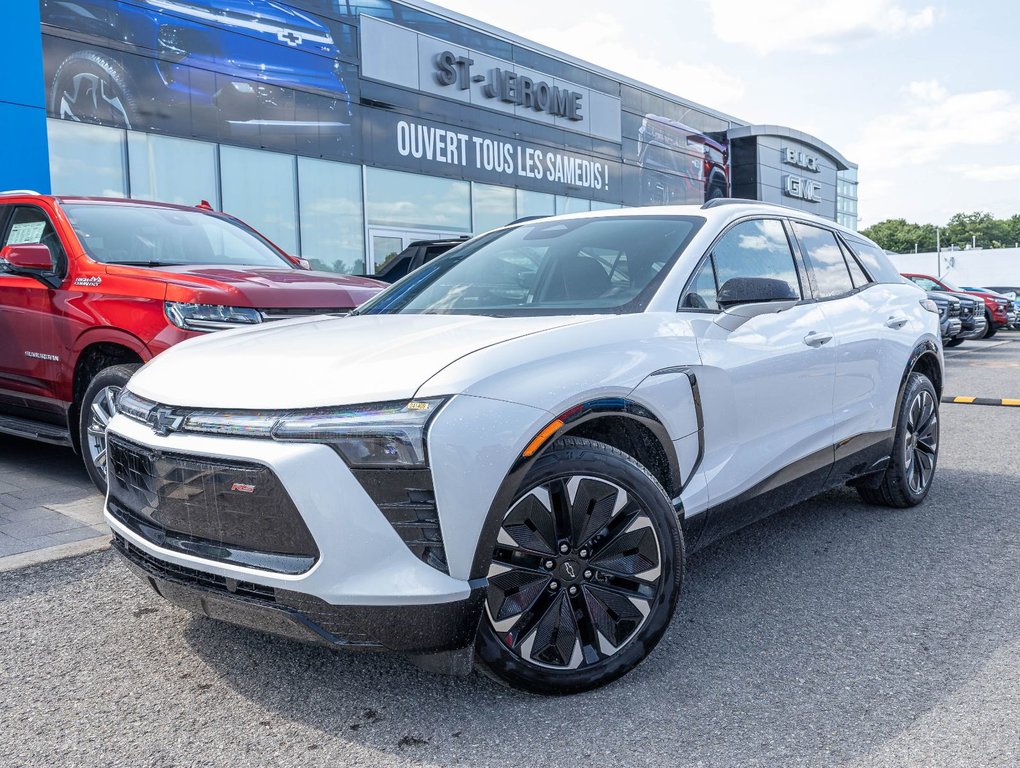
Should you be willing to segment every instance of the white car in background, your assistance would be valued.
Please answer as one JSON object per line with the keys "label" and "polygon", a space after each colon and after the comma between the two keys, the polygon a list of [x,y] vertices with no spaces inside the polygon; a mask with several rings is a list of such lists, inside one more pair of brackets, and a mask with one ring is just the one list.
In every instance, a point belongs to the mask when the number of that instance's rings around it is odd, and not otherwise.
{"label": "white car in background", "polygon": [[943,368],[937,310],[919,288],[903,280],[875,244],[829,222],[781,207],[730,199],[693,206],[620,210],[528,221],[479,236],[422,267],[345,318],[313,318],[220,333],[182,343],[150,362],[129,381],[109,430],[110,476],[106,513],[118,552],[163,597],[210,617],[335,647],[383,648],[406,653],[431,669],[467,673],[474,664],[513,687],[556,695],[609,683],[637,665],[663,636],[680,595],[685,559],[695,549],[782,507],[848,482],[870,503],[906,508],[925,499],[936,467]]}

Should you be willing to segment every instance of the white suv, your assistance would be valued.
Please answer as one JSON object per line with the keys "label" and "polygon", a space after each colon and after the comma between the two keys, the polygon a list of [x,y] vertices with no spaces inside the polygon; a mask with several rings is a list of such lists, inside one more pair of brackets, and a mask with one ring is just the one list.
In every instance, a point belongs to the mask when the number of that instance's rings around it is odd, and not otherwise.
{"label": "white suv", "polygon": [[129,381],[109,430],[110,477],[106,513],[118,551],[163,597],[210,617],[333,646],[398,650],[434,669],[465,673],[475,665],[518,689],[567,694],[610,682],[634,667],[652,650],[670,622],[681,588],[685,558],[695,549],[782,507],[849,482],[868,503],[906,507],[925,499],[936,467],[943,365],[937,310],[922,290],[901,278],[874,243],[826,221],[777,206],[718,199],[702,206],[629,209],[528,221],[478,236],[416,271],[346,318],[312,318],[220,333],[180,344],[151,361]]}

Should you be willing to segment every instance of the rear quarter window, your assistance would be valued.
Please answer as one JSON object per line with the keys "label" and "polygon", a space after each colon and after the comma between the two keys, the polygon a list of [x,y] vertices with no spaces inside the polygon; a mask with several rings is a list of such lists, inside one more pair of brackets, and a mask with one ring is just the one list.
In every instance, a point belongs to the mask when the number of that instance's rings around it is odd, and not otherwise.
{"label": "rear quarter window", "polygon": [[858,237],[848,236],[844,234],[844,238],[873,281],[881,283],[902,283],[906,281],[899,273],[882,250],[875,244]]}

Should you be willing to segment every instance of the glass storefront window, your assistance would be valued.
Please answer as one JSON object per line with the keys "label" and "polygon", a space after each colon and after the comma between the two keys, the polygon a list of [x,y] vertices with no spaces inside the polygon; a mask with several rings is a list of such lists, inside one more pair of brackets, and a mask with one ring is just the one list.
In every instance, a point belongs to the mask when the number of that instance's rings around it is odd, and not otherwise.
{"label": "glass storefront window", "polygon": [[615,210],[624,207],[620,204],[597,201],[591,201],[590,207],[592,211],[611,210]]}
{"label": "glass storefront window", "polygon": [[470,189],[469,182],[373,168],[366,168],[366,195],[368,224],[372,225],[420,230],[435,230],[447,232],[471,232]]}
{"label": "glass storefront window", "polygon": [[125,130],[88,124],[68,120],[47,119],[51,187],[54,194],[92,196],[127,197]]}
{"label": "glass storefront window", "polygon": [[364,220],[362,198],[362,178],[360,166],[309,158],[299,157],[298,164],[301,256],[312,262],[313,268],[336,272],[361,274],[365,273]]}
{"label": "glass storefront window", "polygon": [[222,146],[220,153],[223,210],[241,219],[259,231],[288,253],[298,254],[296,175],[296,157],[271,152]]}
{"label": "glass storefront window", "polygon": [[590,201],[585,199],[575,198],[560,195],[556,195],[556,215],[584,212],[590,211]]}
{"label": "glass storefront window", "polygon": [[511,188],[478,183],[474,183],[472,189],[473,232],[477,234],[506,225],[516,219],[516,205],[515,190]]}
{"label": "glass storefront window", "polygon": [[196,206],[203,199],[215,208],[219,208],[216,154],[216,144],[132,131],[127,134],[131,197]]}
{"label": "glass storefront window", "polygon": [[529,216],[550,216],[556,213],[555,195],[525,190],[517,189],[517,217],[521,218]]}

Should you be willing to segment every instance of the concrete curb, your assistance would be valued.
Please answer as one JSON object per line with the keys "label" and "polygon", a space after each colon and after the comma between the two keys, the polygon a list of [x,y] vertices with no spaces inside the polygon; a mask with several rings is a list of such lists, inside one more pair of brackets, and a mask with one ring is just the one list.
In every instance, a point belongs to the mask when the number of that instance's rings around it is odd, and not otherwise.
{"label": "concrete curb", "polygon": [[0,558],[0,573],[16,570],[44,563],[82,555],[104,550],[110,548],[110,535],[106,534],[79,541],[7,556]]}

